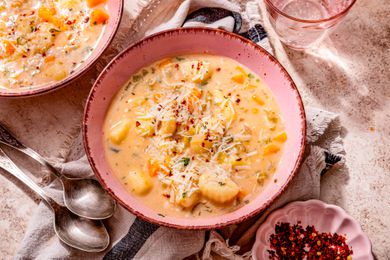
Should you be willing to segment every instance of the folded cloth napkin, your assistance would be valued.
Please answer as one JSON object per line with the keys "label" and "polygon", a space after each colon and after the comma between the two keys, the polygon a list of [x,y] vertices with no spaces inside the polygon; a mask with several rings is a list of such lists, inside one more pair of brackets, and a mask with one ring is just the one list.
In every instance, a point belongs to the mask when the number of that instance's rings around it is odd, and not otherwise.
{"label": "folded cloth napkin", "polygon": [[[17,259],[27,258],[44,259],[60,258],[91,259],[182,259],[195,254],[204,259],[209,259],[214,255],[219,255],[231,259],[241,259],[251,254],[237,255],[240,247],[245,251],[249,250],[256,230],[270,211],[290,201],[319,198],[321,175],[335,164],[343,163],[343,150],[339,124],[337,115],[329,112],[310,107],[306,108],[308,131],[308,145],[304,162],[299,172],[283,195],[276,200],[268,209],[256,218],[242,224],[229,227],[216,232],[176,230],[148,223],[138,218],[119,206],[114,216],[105,222],[110,234],[112,243],[110,247],[106,252],[98,253],[86,253],[69,247],[59,241],[54,232],[52,225],[53,217],[51,212],[42,202],[33,216],[21,245],[16,255]],[[208,1],[202,0],[168,0],[164,1],[152,1],[141,13],[140,17],[134,22],[132,39],[166,29],[184,26],[208,26],[225,29],[242,35],[258,43],[272,53],[266,32],[260,24],[261,20],[259,8],[257,1],[248,1],[243,4],[239,1],[217,0]],[[60,171],[68,175],[80,177],[94,177],[84,153],[80,128],[76,126],[58,157],[52,161]],[[63,204],[60,185],[58,181],[53,181],[45,188],[59,203]],[[229,238],[231,243],[224,242]]]}

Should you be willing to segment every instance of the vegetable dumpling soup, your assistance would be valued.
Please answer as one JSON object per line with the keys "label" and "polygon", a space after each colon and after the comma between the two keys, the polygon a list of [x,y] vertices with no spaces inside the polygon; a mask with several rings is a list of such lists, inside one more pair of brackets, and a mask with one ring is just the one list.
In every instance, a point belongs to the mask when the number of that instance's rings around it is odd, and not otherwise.
{"label": "vegetable dumpling soup", "polygon": [[104,123],[104,133],[105,155],[113,172],[130,193],[157,213],[163,215],[182,217],[204,217],[220,215],[233,211],[254,199],[272,177],[278,166],[284,144],[287,139],[284,122],[275,99],[269,89],[258,76],[234,60],[225,57],[200,54],[174,57],[158,61],[142,69],[132,76],[112,101]]}
{"label": "vegetable dumpling soup", "polygon": [[105,0],[17,0],[7,1],[1,0],[0,6],[0,89],[22,90],[35,88],[47,83],[59,81],[71,74],[89,57],[99,40],[109,18]]}

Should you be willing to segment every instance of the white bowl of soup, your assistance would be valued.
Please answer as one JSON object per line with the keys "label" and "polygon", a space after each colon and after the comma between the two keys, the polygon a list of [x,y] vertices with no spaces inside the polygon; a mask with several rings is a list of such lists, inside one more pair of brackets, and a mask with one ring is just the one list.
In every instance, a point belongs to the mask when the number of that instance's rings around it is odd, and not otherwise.
{"label": "white bowl of soup", "polygon": [[77,78],[93,64],[108,46],[116,33],[122,14],[123,0],[50,0],[46,1],[36,0],[26,1],[18,0],[16,1],[3,1],[0,6],[0,97],[17,97],[41,94],[58,88]]}
{"label": "white bowl of soup", "polygon": [[110,63],[98,78],[87,101],[84,120],[84,143],[91,166],[101,183],[118,202],[137,216],[154,223],[172,227],[190,229],[207,229],[225,226],[245,220],[266,208],[275,198],[281,194],[297,171],[303,156],[306,127],[304,109],[298,92],[288,73],[275,59],[259,46],[241,37],[219,30],[199,28],[187,28],[167,31],[149,37],[125,50]]}

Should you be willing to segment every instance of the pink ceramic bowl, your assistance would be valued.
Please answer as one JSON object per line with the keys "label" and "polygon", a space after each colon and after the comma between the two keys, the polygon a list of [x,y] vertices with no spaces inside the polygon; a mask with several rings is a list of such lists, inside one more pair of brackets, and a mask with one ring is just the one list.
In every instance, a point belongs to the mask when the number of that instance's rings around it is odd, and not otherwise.
{"label": "pink ceramic bowl", "polygon": [[[298,91],[290,76],[274,57],[253,42],[236,35],[220,30],[200,28],[183,28],[163,32],[150,36],[128,48],[116,57],[103,71],[93,86],[86,104],[83,127],[85,149],[90,163],[97,177],[110,194],[122,205],[136,215],[150,222],[171,227],[186,229],[210,229],[224,226],[245,220],[264,209],[277,197],[284,191],[298,169],[302,159],[305,144],[306,126],[304,108]],[[202,218],[191,218],[163,217],[141,203],[126,190],[112,172],[105,158],[103,146],[103,124],[105,116],[111,101],[118,91],[129,78],[134,73],[146,65],[163,58],[190,53],[205,53],[225,56],[232,58],[246,66],[262,77],[274,94],[279,104],[286,123],[288,138],[280,164],[274,178],[265,189],[254,201],[233,212],[218,217]]]}
{"label": "pink ceramic bowl", "polygon": [[122,15],[123,9],[123,0],[108,0],[107,3],[107,7],[109,18],[107,25],[105,26],[103,34],[100,37],[100,39],[90,56],[71,74],[67,77],[59,81],[50,82],[46,84],[40,85],[32,88],[20,90],[8,90],[0,89],[0,97],[24,97],[37,95],[47,93],[51,91],[55,90],[66,85],[72,81],[78,78],[90,68],[91,68],[96,61],[103,53],[111,43],[119,27]]}
{"label": "pink ceramic bowl", "polygon": [[347,239],[347,243],[353,250],[352,260],[372,260],[374,259],[371,252],[371,245],[369,239],[363,232],[358,222],[350,216],[341,208],[334,205],[330,205],[318,200],[309,200],[302,202],[293,202],[282,208],[277,210],[270,214],[266,220],[259,228],[256,235],[256,240],[252,250],[252,255],[255,260],[262,260],[269,259],[269,255],[267,251],[269,248],[269,244],[268,240],[270,236],[274,231],[275,224],[279,222],[288,222],[295,225],[299,220],[304,228],[308,225],[314,225],[319,232],[326,232],[337,233],[341,235],[346,235]]}

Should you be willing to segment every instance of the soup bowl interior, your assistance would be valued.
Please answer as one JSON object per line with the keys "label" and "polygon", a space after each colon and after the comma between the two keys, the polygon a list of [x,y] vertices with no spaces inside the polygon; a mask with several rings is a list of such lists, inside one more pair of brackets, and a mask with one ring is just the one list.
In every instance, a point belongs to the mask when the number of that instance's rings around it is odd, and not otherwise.
{"label": "soup bowl interior", "polygon": [[0,97],[24,97],[38,95],[46,93],[54,90],[64,86],[74,80],[78,78],[92,66],[108,47],[112,41],[119,27],[122,15],[123,9],[123,0],[111,0],[107,2],[107,10],[109,15],[109,19],[92,52],[85,60],[85,61],[76,68],[73,73],[72,73],[63,79],[59,81],[54,81],[39,85],[30,88],[16,89],[6,89],[0,88]]}
{"label": "soup bowl interior", "polygon": [[[300,96],[293,82],[287,72],[275,59],[259,46],[241,37],[219,30],[200,28],[187,28],[167,31],[149,37],[130,47],[115,58],[100,75],[92,89],[86,105],[83,128],[84,142],[89,161],[96,175],[102,184],[117,201],[133,213],[146,220],[158,224],[177,228],[190,229],[208,229],[220,227],[243,221],[267,207],[277,196],[281,194],[298,170],[304,151],[306,128],[305,114]],[[103,123],[111,101],[129,77],[143,67],[163,58],[192,53],[202,53],[229,57],[244,65],[259,75],[272,91],[280,108],[285,123],[288,136],[280,163],[272,179],[258,196],[253,201],[234,211],[220,216],[203,218],[183,218],[158,215],[156,211],[144,205],[125,189],[111,170],[105,157],[103,146]]]}

